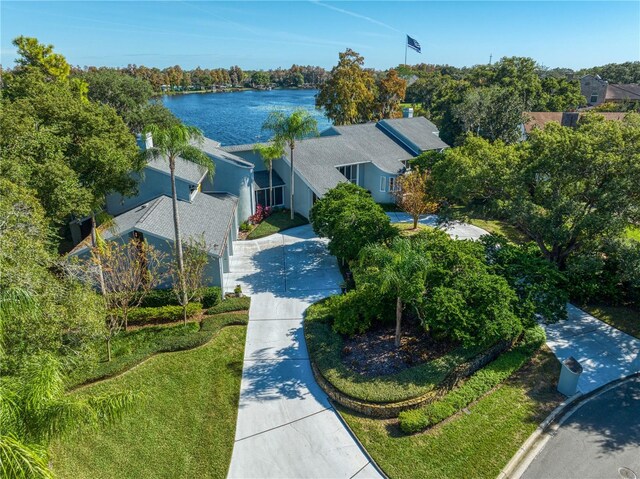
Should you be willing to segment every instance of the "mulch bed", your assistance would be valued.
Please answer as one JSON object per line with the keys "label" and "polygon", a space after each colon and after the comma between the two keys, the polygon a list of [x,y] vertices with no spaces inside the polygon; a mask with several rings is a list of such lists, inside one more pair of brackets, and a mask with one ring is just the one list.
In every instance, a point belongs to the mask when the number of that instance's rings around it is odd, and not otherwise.
{"label": "mulch bed", "polygon": [[414,366],[437,359],[453,349],[454,344],[435,340],[416,322],[403,320],[403,331],[400,348],[396,348],[394,343],[395,335],[395,325],[384,325],[359,335],[345,339],[342,354],[343,363],[351,370],[362,375],[372,377],[393,374]]}

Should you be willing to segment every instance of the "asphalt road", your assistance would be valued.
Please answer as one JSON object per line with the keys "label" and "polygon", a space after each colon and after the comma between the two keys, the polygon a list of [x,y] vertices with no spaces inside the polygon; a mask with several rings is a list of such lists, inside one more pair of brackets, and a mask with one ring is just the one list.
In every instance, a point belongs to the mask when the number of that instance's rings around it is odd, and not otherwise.
{"label": "asphalt road", "polygon": [[629,479],[640,478],[640,378],[636,377],[602,394],[587,402],[563,422],[555,434],[548,441],[545,446],[521,477],[525,479],[541,479],[545,478],[562,479]]}

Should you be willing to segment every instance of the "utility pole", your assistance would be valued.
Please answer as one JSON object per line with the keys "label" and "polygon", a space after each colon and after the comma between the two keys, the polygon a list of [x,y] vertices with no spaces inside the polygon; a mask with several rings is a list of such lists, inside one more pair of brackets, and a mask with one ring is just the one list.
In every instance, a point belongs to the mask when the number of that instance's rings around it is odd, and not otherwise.
{"label": "utility pole", "polygon": [[489,65],[493,64],[492,63],[492,53],[490,54]]}

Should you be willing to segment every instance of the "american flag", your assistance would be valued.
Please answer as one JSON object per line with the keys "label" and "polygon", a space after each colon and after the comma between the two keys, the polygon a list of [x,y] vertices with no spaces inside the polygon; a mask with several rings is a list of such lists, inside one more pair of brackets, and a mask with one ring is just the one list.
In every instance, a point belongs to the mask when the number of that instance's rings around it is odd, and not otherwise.
{"label": "american flag", "polygon": [[421,53],[421,47],[419,42],[413,38],[407,35],[407,45],[410,49],[411,48],[419,53]]}

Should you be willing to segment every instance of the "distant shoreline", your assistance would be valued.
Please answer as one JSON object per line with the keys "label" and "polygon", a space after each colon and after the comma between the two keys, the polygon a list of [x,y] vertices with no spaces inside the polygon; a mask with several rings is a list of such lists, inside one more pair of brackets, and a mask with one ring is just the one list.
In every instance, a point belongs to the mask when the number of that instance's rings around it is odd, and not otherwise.
{"label": "distant shoreline", "polygon": [[219,90],[198,90],[176,91],[169,91],[156,93],[156,96],[169,96],[193,94],[229,93],[251,91],[261,91],[284,90],[318,90],[317,85],[312,87],[276,87],[268,89],[244,87],[235,87]]}

